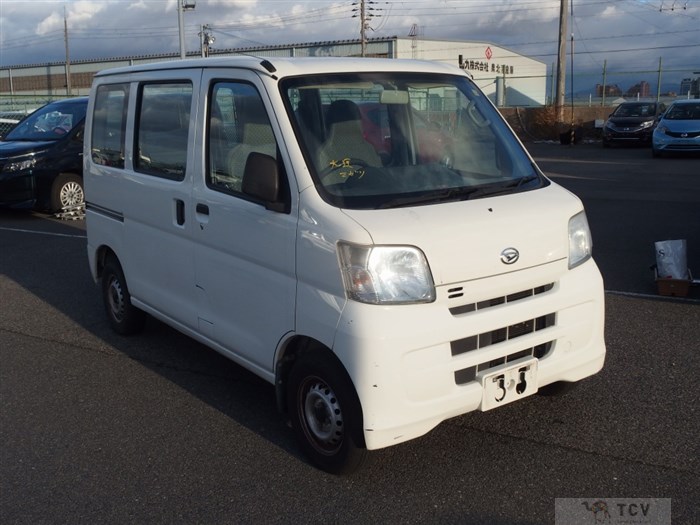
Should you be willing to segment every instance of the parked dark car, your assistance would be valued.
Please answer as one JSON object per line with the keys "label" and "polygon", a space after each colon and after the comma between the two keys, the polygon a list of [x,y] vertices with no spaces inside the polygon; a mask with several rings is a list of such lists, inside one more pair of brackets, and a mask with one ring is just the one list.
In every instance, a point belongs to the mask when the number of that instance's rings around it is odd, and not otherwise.
{"label": "parked dark car", "polygon": [[83,97],[52,102],[40,108],[16,124],[0,142],[0,207],[45,209],[53,212],[80,205],[84,202],[82,171],[82,159],[84,124],[88,98]]}
{"label": "parked dark car", "polygon": [[659,113],[663,111],[663,105],[652,102],[623,102],[610,115],[603,128],[603,146],[608,147],[614,143],[641,144],[647,145],[651,143],[651,136]]}
{"label": "parked dark car", "polygon": [[653,134],[652,147],[652,153],[653,157],[659,157],[666,153],[700,152],[700,100],[679,100],[672,103],[668,109],[662,116]]}

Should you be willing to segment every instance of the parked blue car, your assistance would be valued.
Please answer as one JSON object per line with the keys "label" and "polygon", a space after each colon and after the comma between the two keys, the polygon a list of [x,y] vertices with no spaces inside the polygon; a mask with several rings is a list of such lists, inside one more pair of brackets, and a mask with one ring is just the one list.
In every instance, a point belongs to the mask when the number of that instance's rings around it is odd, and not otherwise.
{"label": "parked blue car", "polygon": [[700,152],[700,100],[694,99],[680,100],[673,102],[661,117],[654,131],[652,138],[652,156],[659,157],[666,153],[677,152]]}

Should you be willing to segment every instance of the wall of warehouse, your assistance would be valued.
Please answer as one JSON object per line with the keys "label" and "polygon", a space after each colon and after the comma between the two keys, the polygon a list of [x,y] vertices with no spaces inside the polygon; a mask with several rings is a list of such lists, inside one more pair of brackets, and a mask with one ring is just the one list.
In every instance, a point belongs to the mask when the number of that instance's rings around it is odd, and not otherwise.
{"label": "wall of warehouse", "polygon": [[[541,106],[546,104],[546,64],[490,43],[434,40],[391,37],[370,40],[367,44],[367,56],[388,58],[419,59],[444,62],[461,68],[471,75],[477,84],[493,102],[501,106]],[[0,95],[26,95],[58,97],[67,95],[65,63],[19,66],[0,69]],[[247,54],[267,57],[360,56],[361,48],[359,41],[330,41],[289,46],[285,45],[215,51],[211,56],[232,56],[238,54]],[[167,60],[177,60],[180,56],[172,54],[112,59],[97,61],[78,61],[71,64],[71,94],[75,96],[88,94],[94,74],[104,69]]]}

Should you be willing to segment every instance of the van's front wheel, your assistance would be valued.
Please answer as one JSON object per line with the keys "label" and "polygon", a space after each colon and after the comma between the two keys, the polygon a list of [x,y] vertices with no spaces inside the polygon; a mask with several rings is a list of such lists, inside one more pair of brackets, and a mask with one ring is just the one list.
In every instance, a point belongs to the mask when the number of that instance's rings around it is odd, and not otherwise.
{"label": "van's front wheel", "polygon": [[354,471],[363,464],[368,454],[364,442],[362,430],[362,413],[360,403],[351,381],[346,372],[332,357],[321,351],[314,351],[301,356],[294,365],[290,374],[288,385],[288,406],[293,427],[303,450],[312,463],[324,471],[335,474],[347,474]]}
{"label": "van's front wheel", "polygon": [[103,269],[101,279],[103,300],[106,314],[113,330],[122,335],[132,335],[141,330],[145,321],[145,313],[132,305],[130,296],[124,275],[121,267],[115,256],[108,256]]}

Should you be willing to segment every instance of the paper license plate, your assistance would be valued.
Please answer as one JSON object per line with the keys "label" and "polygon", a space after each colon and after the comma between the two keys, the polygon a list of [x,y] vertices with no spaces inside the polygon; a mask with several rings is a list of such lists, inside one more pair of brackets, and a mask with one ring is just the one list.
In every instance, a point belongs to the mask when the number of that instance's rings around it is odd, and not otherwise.
{"label": "paper license plate", "polygon": [[533,394],[537,392],[537,375],[538,359],[531,359],[517,363],[509,363],[498,368],[489,370],[481,379],[483,389],[481,410],[486,411],[504,405]]}

